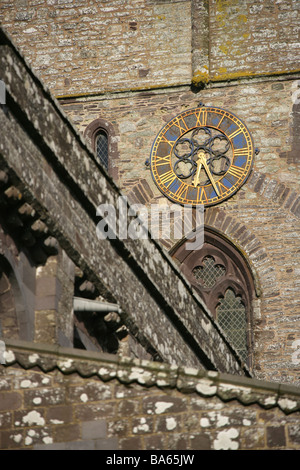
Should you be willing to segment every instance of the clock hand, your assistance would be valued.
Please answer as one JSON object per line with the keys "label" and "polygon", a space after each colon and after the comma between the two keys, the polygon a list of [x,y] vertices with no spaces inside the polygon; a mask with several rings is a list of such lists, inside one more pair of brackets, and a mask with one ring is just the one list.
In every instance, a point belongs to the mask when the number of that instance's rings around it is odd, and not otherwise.
{"label": "clock hand", "polygon": [[203,161],[203,165],[211,182],[218,197],[220,196],[220,195],[215,182],[212,176],[206,161],[204,157]]}
{"label": "clock hand", "polygon": [[199,159],[198,157],[197,165],[198,163],[196,175],[194,179],[193,178],[193,183],[194,187],[198,186],[200,173],[202,166],[202,165],[204,154],[205,153],[201,152],[198,155]]}

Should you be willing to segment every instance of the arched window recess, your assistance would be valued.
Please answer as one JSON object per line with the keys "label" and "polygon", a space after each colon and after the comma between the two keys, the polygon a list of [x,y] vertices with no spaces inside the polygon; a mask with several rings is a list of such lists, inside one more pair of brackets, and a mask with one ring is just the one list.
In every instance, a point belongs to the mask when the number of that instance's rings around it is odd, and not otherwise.
{"label": "arched window recess", "polygon": [[99,129],[95,137],[95,143],[94,145],[95,149],[95,153],[98,160],[105,169],[108,170],[109,161],[108,144],[108,136],[106,130],[102,129]]}
{"label": "arched window recess", "polygon": [[243,361],[251,368],[252,358],[252,306],[255,295],[255,285],[249,265],[240,251],[231,242],[211,228],[206,227],[204,231],[204,243],[201,249],[192,251],[186,248],[188,242],[184,240],[171,251],[171,255],[176,261],[185,276],[203,300],[213,316]]}
{"label": "arched window recess", "polygon": [[96,159],[116,181],[118,177],[118,169],[115,161],[118,157],[117,138],[113,125],[105,119],[99,118],[90,123],[85,129],[84,136],[92,149]]}

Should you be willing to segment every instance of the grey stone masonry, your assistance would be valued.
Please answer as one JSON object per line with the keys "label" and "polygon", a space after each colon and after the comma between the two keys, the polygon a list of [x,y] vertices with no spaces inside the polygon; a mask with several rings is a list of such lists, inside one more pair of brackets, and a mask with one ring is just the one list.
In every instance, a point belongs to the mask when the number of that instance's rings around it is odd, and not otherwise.
{"label": "grey stone masonry", "polygon": [[80,268],[108,301],[118,303],[123,313],[123,320],[134,334],[138,334],[140,342],[153,348],[164,361],[243,375],[249,372],[213,319],[202,301],[193,291],[176,266],[155,240],[149,238],[142,240],[124,239],[117,237],[119,226],[115,239],[98,240],[96,233],[97,218],[96,211],[99,203],[110,203],[117,209],[120,192],[103,168],[98,165],[92,153],[74,129],[57,103],[33,74],[5,34],[1,31],[0,62],[0,79],[5,82],[7,91],[7,109],[0,108],[0,119],[3,138],[0,145],[0,162],[2,169],[6,171],[27,202],[31,205],[71,260]]}
{"label": "grey stone masonry", "polygon": [[[45,373],[57,369],[63,374],[76,373],[85,378],[97,377],[106,384],[114,379],[125,386],[136,383],[144,387],[157,387],[163,389],[176,389],[183,393],[195,393],[200,396],[205,397],[217,396],[225,402],[232,400],[237,400],[244,405],[257,403],[263,408],[279,408],[285,413],[289,414],[300,410],[300,391],[299,387],[283,384],[263,381],[252,378],[212,371],[205,371],[194,368],[136,359],[101,353],[68,348],[62,348],[50,345],[33,343],[17,340],[6,341],[6,350],[4,354],[5,366],[9,368],[17,364],[25,369],[37,368]],[[87,440],[105,438],[107,434],[107,425],[105,420],[100,419],[96,421],[85,421],[81,422],[82,430],[82,437]],[[111,394],[106,390],[107,398],[111,398]],[[85,402],[83,396],[81,401]]]}
{"label": "grey stone masonry", "polygon": [[[8,342],[4,357],[7,364],[0,366],[0,449],[65,450],[198,450],[299,449],[299,430],[300,391],[297,387],[261,381],[240,376],[203,370],[80,350],[63,348],[14,340]],[[57,402],[57,396],[62,398]]]}

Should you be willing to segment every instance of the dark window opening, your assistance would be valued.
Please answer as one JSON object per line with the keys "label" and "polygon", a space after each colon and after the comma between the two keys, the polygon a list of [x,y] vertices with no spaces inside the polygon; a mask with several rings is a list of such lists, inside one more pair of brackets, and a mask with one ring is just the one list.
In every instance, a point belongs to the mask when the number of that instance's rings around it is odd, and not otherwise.
{"label": "dark window opening", "polygon": [[95,146],[96,148],[96,153],[97,157],[100,162],[105,168],[107,171],[108,169],[109,158],[108,155],[108,138],[107,133],[103,130],[99,130],[96,136]]}
{"label": "dark window opening", "polygon": [[95,158],[99,163],[116,182],[118,182],[119,176],[119,169],[116,161],[119,159],[118,145],[119,137],[116,132],[112,123],[102,118],[98,118],[91,122],[86,128],[84,132],[84,136],[93,151]]}

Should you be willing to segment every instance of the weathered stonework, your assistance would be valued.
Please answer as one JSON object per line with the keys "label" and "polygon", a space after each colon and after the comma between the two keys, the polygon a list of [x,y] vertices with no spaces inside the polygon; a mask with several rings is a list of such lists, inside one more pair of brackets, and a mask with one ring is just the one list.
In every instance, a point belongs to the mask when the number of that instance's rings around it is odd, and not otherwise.
{"label": "weathered stonework", "polygon": [[38,345],[17,341],[7,342],[6,365],[1,367],[0,395],[1,449],[72,450],[221,450],[254,450],[299,449],[299,419],[300,397],[298,388],[218,373],[125,358],[116,359],[116,356]]}
{"label": "weathered stonework", "polygon": [[[299,187],[299,112],[298,1],[178,0],[122,0],[112,1],[32,0],[16,2],[1,1],[0,19],[26,60],[20,54],[6,34],[0,31],[0,85],[5,84],[6,104],[0,106],[0,364],[0,449],[169,449],[269,449],[300,449],[299,389],[288,384],[299,386],[300,347],[299,330],[299,235],[300,200]],[[244,365],[206,306],[180,272],[181,264],[169,256],[183,240],[171,238],[160,240],[98,240],[96,208],[102,203],[117,205],[119,195],[127,196],[129,204],[162,205],[168,203],[153,182],[147,161],[155,134],[175,115],[200,104],[228,109],[246,123],[258,148],[252,173],[244,186],[229,200],[204,212],[205,227],[231,244],[246,261],[254,288],[250,315],[253,344],[251,369]],[[74,327],[83,319],[73,314],[73,296],[117,303],[120,309],[119,330],[108,334],[118,355],[101,355],[90,341],[91,351],[75,350]],[[108,124],[110,161],[107,174],[94,156],[93,134],[100,122]],[[47,86],[42,85],[30,69],[38,73]]]}
{"label": "weathered stonework", "polygon": [[[10,2],[2,2],[0,10],[0,20],[12,34],[17,45],[30,61],[33,68],[48,85],[55,95],[89,94],[92,86],[94,92],[117,90],[138,87],[143,88],[151,86],[159,87],[167,82],[174,85],[190,82],[191,68],[191,2],[187,0],[164,2],[141,1],[95,2],[77,1],[75,5],[67,1],[58,1],[50,2],[45,0],[41,2],[31,2],[21,5],[17,8]],[[92,78],[88,70],[93,70]]]}
{"label": "weathered stonework", "polygon": [[[218,106],[232,111],[246,122],[252,134],[255,145],[261,151],[255,158],[253,171],[248,181],[238,193],[221,205],[206,210],[204,221],[206,225],[227,237],[246,257],[252,269],[252,274],[257,286],[256,312],[253,316],[254,353],[253,370],[255,375],[263,379],[299,383],[297,364],[292,361],[294,342],[297,338],[293,325],[299,321],[298,271],[299,259],[298,247],[299,225],[299,167],[294,156],[292,165],[289,155],[296,155],[298,119],[295,107],[297,80],[285,80],[283,76],[280,81],[256,79],[237,85],[233,83],[219,87],[213,86],[195,94],[185,89],[169,90],[125,94],[122,98],[116,95],[96,98],[91,97],[78,99],[81,108],[74,111],[67,100],[62,100],[64,110],[82,133],[89,122],[91,107],[96,116],[106,116],[120,135],[118,146],[120,153],[118,164],[119,173],[117,182],[130,202],[143,204],[150,208],[151,204],[168,203],[156,187],[145,162],[149,155],[154,136],[153,127],[158,131],[172,117],[185,109],[197,106],[200,100],[209,106]],[[178,240],[166,239],[160,241],[167,250],[171,250]],[[249,106],[252,111],[249,116]]]}
{"label": "weathered stonework", "polygon": [[265,75],[288,73],[299,70],[297,16],[297,2],[286,1],[277,3],[267,0],[256,5],[247,0],[213,0],[209,1],[191,0],[150,0],[112,1],[108,6],[106,2],[58,1],[21,2],[17,7],[7,0],[2,2],[0,9],[0,20],[13,35],[15,42],[30,61],[33,68],[49,86],[56,96],[78,95],[120,90],[163,87],[193,83],[197,86],[202,86],[207,82]]}
{"label": "weathered stonework", "polygon": [[[225,338],[220,342],[221,331],[202,302],[163,250],[154,240],[110,239],[98,240],[96,233],[97,220],[96,211],[99,203],[110,203],[117,207],[117,201],[121,193],[96,160],[55,102],[48,95],[7,40],[7,45],[1,47],[0,58],[10,104],[9,113],[1,112],[1,121],[4,131],[4,138],[0,145],[2,167],[10,177],[14,185],[33,208],[69,259],[71,268],[73,263],[82,270],[104,298],[119,304],[125,324],[146,348],[153,348],[163,361],[239,373],[249,373]],[[36,317],[37,335],[36,340],[41,341],[43,334],[43,317],[47,318],[47,332],[62,330],[64,336],[70,339],[70,322],[62,319],[72,319],[70,303],[62,316],[53,314],[58,310],[58,292],[60,279],[50,275],[48,280],[49,296],[45,296]],[[46,265],[39,269],[38,288],[43,289],[43,279],[48,269]],[[20,78],[30,84],[23,92]],[[57,342],[59,337],[58,332],[52,341]],[[29,138],[29,134],[35,135],[34,141]],[[22,159],[17,158],[22,151]],[[214,344],[220,345],[216,351]],[[66,281],[64,289],[69,288]],[[203,321],[198,321],[204,314]],[[148,319],[145,325],[145,314]],[[66,263],[64,269],[68,271]]]}
{"label": "weathered stonework", "polygon": [[[210,74],[213,80],[220,79],[236,78],[245,76],[266,75],[274,73],[288,73],[294,70],[299,70],[299,58],[297,57],[298,39],[295,27],[298,21],[298,12],[293,1],[275,3],[271,1],[258,2],[232,0],[228,1],[212,1],[210,10],[211,54],[210,61],[211,65]],[[281,53],[284,49],[288,53]]]}

